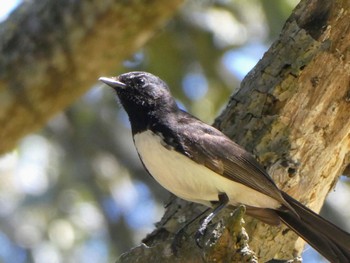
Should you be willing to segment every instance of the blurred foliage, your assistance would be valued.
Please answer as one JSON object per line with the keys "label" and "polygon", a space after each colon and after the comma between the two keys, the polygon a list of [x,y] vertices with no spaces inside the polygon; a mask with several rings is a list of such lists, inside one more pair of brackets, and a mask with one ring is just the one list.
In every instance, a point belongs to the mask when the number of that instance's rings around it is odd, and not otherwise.
{"label": "blurred foliage", "polygon": [[[143,237],[152,230],[154,223],[161,217],[164,203],[168,194],[147,175],[141,165],[133,146],[127,116],[118,104],[113,91],[98,83],[80,100],[48,123],[42,131],[24,138],[15,150],[0,159],[0,262],[112,262],[124,251],[138,244]],[[258,60],[270,44],[275,39],[296,2],[291,0],[277,1],[262,0],[238,1],[223,0],[211,1],[192,0],[188,2],[176,16],[146,46],[113,72],[107,72],[106,75],[118,75],[123,72],[139,70],[152,72],[166,81],[180,105],[210,124],[233,92],[237,89],[242,78]]]}

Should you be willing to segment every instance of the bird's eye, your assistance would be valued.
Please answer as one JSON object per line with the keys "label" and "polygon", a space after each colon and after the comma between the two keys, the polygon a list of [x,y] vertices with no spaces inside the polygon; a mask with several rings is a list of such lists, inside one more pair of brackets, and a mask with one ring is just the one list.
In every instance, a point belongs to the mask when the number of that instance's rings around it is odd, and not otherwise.
{"label": "bird's eye", "polygon": [[145,83],[145,79],[143,78],[138,78],[136,81],[136,83],[137,85],[142,87],[142,85],[143,87]]}

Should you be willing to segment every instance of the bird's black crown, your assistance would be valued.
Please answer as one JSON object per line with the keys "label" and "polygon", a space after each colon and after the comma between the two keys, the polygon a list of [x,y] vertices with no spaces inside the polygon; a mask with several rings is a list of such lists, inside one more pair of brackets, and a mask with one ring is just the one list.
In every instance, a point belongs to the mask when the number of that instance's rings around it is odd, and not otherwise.
{"label": "bird's black crown", "polygon": [[119,87],[115,88],[120,99],[123,105],[127,103],[131,102],[137,105],[141,105],[144,107],[152,107],[152,105],[159,105],[172,100],[169,89],[166,83],[159,78],[149,73],[136,71],[123,74],[117,77],[117,81],[126,85],[123,87]]}

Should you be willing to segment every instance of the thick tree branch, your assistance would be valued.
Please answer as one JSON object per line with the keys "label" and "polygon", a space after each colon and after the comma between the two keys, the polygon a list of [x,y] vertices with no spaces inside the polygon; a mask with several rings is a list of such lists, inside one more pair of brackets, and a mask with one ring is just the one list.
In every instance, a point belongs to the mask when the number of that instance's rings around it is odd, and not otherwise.
{"label": "thick tree branch", "polygon": [[[350,147],[350,125],[349,121],[350,104],[346,97],[349,91],[350,61],[349,53],[350,41],[349,13],[344,11],[350,8],[349,1],[330,1],[326,4],[322,1],[302,1],[286,24],[280,39],[275,43],[257,66],[244,80],[240,91],[231,98],[231,104],[216,122],[224,131],[257,155],[262,163],[271,168],[270,173],[281,187],[290,194],[316,211],[320,210],[326,196],[335,184],[337,179],[348,163],[347,155]],[[253,221],[248,223],[248,233],[255,238],[250,244],[259,255],[264,255],[262,261],[278,255],[284,259],[291,254],[296,238],[294,234],[276,233],[276,229],[267,230],[265,225]],[[284,245],[276,244],[276,240],[283,240]],[[299,251],[303,244],[302,242],[295,246]],[[270,232],[270,238],[265,236]],[[290,241],[286,242],[285,235]],[[244,109],[251,109],[247,113]]]}
{"label": "thick tree branch", "polygon": [[[334,185],[338,177],[349,163],[348,155],[350,148],[349,96],[350,70],[350,5],[349,1],[330,1],[326,3],[321,0],[305,0],[300,3],[288,20],[279,38],[272,46],[263,58],[244,80],[239,91],[233,95],[225,111],[217,118],[215,125],[236,141],[258,156],[259,161],[266,166],[271,175],[282,189],[314,210],[319,211],[327,194]],[[168,262],[197,262],[208,261],[225,262],[244,262],[255,258],[250,250],[248,260],[242,252],[248,250],[237,248],[240,240],[220,226],[211,228],[221,234],[209,236],[211,241],[201,249],[195,246],[192,235],[198,225],[194,224],[188,230],[189,236],[183,240],[182,247],[178,252],[178,258],[171,254],[170,246],[173,234],[183,222],[190,219],[200,207],[177,199],[167,209],[165,216],[158,225],[158,229],[143,241],[150,247],[137,248],[122,256],[120,262],[133,262],[137,258],[162,251]],[[246,218],[246,229],[252,239],[249,244],[261,262],[276,258],[290,259],[302,249],[304,243],[299,241],[296,235],[284,227],[271,227],[252,219]],[[224,216],[224,221],[227,228],[233,226],[227,221],[229,210]]]}
{"label": "thick tree branch", "polygon": [[0,25],[0,127],[0,154],[14,147],[16,141],[24,135],[40,127],[53,115],[63,109],[88,90],[100,75],[107,74],[146,42],[153,34],[157,28],[169,19],[183,1],[179,0],[163,1],[156,0],[148,1],[54,1],[47,0],[43,1],[25,1],[11,16],[6,22]]}

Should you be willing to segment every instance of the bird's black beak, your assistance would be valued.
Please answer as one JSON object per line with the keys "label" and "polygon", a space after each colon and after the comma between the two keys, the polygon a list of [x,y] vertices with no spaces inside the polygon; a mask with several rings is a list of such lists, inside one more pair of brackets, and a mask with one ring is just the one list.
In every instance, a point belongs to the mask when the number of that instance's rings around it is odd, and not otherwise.
{"label": "bird's black beak", "polygon": [[119,81],[115,78],[105,77],[100,77],[99,80],[111,87],[114,88],[125,88],[126,86],[127,85]]}

